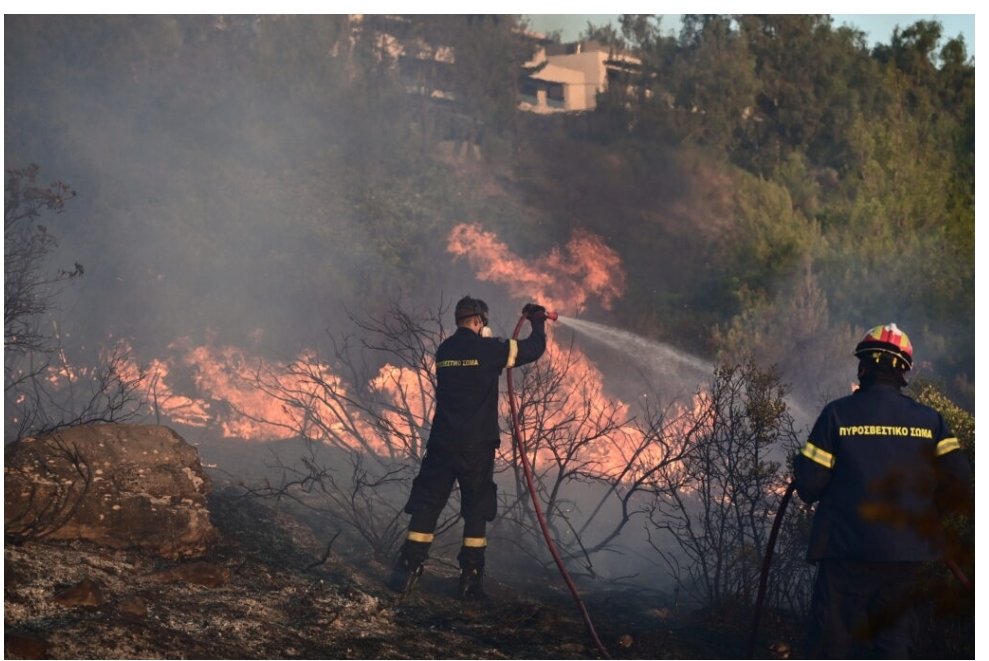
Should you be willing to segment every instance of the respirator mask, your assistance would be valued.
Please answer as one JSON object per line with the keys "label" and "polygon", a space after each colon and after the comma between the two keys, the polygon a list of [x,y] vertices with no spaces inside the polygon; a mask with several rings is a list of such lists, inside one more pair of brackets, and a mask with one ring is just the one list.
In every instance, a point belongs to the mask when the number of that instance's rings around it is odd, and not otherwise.
{"label": "respirator mask", "polygon": [[493,337],[493,332],[488,325],[488,320],[486,314],[479,314],[482,323],[482,327],[479,332],[479,335],[484,338],[488,338]]}

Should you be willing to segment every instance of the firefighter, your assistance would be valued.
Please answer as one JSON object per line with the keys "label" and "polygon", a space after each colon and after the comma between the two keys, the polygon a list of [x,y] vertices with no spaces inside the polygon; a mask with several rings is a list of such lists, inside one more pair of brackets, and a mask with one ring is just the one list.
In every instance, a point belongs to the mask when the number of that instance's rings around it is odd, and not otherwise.
{"label": "firefighter", "polygon": [[493,338],[488,324],[488,307],[484,301],[466,296],[455,307],[456,332],[438,346],[436,357],[436,406],[424,459],[404,510],[411,516],[408,532],[390,582],[394,590],[407,594],[421,575],[439,516],[446,504],[455,481],[459,484],[462,514],[464,521],[462,546],[458,555],[461,572],[458,595],[462,599],[479,599],[485,596],[482,583],[485,560],[486,523],[494,519],[497,507],[496,486],[493,477],[495,453],[500,441],[498,397],[500,373],[504,369],[533,362],[543,354],[546,344],[545,329],[546,309],[531,303],[522,308],[531,325],[530,335],[522,340]]}
{"label": "firefighter", "polygon": [[910,338],[893,323],[872,328],[857,345],[859,387],[853,394],[828,403],[819,416],[805,445],[794,459],[795,488],[805,503],[816,503],[807,558],[818,565],[812,601],[805,658],[908,658],[914,623],[912,598],[922,563],[941,557],[940,519],[947,510],[967,506],[972,497],[973,469],[939,412],[917,402],[901,392],[914,357]]}

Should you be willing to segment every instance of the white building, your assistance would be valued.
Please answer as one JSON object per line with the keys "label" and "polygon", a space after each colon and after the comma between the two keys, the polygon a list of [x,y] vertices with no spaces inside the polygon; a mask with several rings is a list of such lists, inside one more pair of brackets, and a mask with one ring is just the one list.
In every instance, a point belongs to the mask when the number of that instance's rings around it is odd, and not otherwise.
{"label": "white building", "polygon": [[630,55],[616,53],[595,42],[579,42],[571,44],[551,44],[539,48],[532,60],[524,65],[527,73],[520,82],[520,109],[538,113],[592,111],[596,106],[597,94],[605,91],[609,84],[626,75],[641,64],[640,60]]}

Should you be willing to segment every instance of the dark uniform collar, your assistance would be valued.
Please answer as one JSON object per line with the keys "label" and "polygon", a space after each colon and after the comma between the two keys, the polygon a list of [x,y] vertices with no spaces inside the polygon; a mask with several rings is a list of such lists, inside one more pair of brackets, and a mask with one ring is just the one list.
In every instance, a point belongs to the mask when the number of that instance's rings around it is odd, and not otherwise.
{"label": "dark uniform collar", "polygon": [[892,392],[900,394],[902,390],[900,386],[884,381],[873,381],[869,383],[862,384],[856,392]]}

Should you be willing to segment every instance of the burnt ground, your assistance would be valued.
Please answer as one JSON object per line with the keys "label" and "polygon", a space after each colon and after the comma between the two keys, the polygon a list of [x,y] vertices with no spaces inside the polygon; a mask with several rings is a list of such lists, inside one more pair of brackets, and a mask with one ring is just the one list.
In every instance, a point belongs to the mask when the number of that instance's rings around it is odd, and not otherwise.
{"label": "burnt ground", "polygon": [[[294,516],[253,501],[215,494],[210,505],[222,538],[208,559],[174,564],[146,554],[109,550],[82,543],[41,543],[5,544],[5,658],[298,658],[383,659],[420,658],[560,659],[601,658],[566,588],[541,584],[521,587],[487,577],[488,601],[468,605],[452,597],[457,574],[453,566],[431,563],[414,594],[401,600],[383,584],[390,568],[378,559],[340,554]],[[603,642],[612,658],[740,658],[744,653],[748,622],[717,622],[711,618],[678,615],[658,596],[617,590],[585,595],[585,602]],[[64,592],[86,579],[89,592],[75,599]]]}

